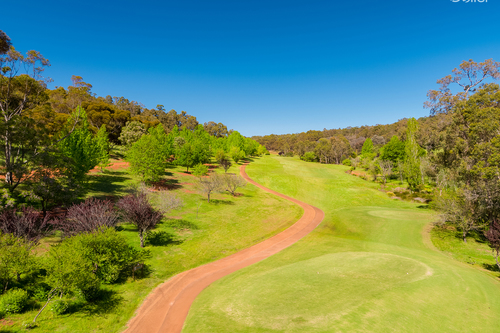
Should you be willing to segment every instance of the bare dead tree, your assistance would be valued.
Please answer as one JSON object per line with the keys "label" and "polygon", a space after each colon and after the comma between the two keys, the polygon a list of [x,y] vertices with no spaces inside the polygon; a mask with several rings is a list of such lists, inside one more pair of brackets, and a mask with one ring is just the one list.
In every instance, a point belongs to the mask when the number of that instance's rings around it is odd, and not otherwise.
{"label": "bare dead tree", "polygon": [[223,184],[224,188],[234,196],[235,196],[236,190],[240,187],[246,186],[247,183],[243,177],[239,175],[235,175],[225,174],[223,180]]}
{"label": "bare dead tree", "polygon": [[379,160],[379,165],[381,172],[383,178],[384,186],[386,185],[386,181],[387,177],[391,175],[392,173],[393,164],[392,161],[384,160]]}
{"label": "bare dead tree", "polygon": [[57,224],[64,234],[71,235],[86,232],[92,232],[104,227],[114,227],[120,218],[113,204],[110,200],[100,200],[93,198],[91,198],[82,203],[72,205],[68,210],[65,218],[59,222]]}
{"label": "bare dead tree", "polygon": [[49,229],[49,215],[44,216],[38,211],[32,208],[22,208],[21,210],[13,209],[4,210],[0,215],[0,231],[5,234],[11,234],[28,242],[35,244],[39,241],[39,239],[45,235]]}
{"label": "bare dead tree", "polygon": [[171,192],[167,191],[161,191],[158,193],[157,204],[160,210],[161,211],[165,214],[166,214],[172,210],[178,209],[184,206],[184,201],[175,194]]}
{"label": "bare dead tree", "polygon": [[208,204],[210,201],[210,197],[212,193],[221,191],[223,188],[224,182],[222,176],[216,173],[212,173],[209,177],[200,177],[197,184],[198,191],[202,194],[207,196]]}
{"label": "bare dead tree", "polygon": [[152,229],[163,219],[164,215],[161,211],[154,209],[148,200],[147,195],[144,193],[138,192],[138,193],[127,195],[118,201],[117,205],[121,210],[125,220],[135,225],[138,229],[140,240],[140,246],[144,247],[144,237],[147,232]]}

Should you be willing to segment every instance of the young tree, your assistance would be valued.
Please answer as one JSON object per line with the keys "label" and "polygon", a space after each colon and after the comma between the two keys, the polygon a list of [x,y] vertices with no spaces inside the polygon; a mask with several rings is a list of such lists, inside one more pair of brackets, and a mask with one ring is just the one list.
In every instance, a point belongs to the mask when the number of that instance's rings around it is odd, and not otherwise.
{"label": "young tree", "polygon": [[[84,109],[78,107],[68,120],[66,126],[61,135],[64,139],[59,142],[59,148],[64,155],[68,157],[73,161],[72,168],[73,178],[80,183],[84,182],[87,173],[97,165],[99,161],[99,149],[94,139],[92,132],[90,131],[86,113]],[[74,122],[78,122],[77,126],[73,127]]]}
{"label": "young tree", "polygon": [[226,190],[234,196],[235,196],[237,188],[241,187],[246,186],[246,182],[244,178],[239,175],[224,174],[223,181],[223,185]]}
{"label": "young tree", "polygon": [[130,169],[132,173],[140,175],[143,181],[157,181],[164,171],[167,163],[167,158],[169,157],[172,150],[172,146],[163,129],[163,127],[160,123],[156,128],[151,128],[148,134],[144,135],[136,142],[131,147],[127,155],[127,159],[130,163]]}
{"label": "young tree", "polygon": [[500,254],[500,224],[498,220],[493,220],[485,234],[487,241],[488,239],[488,244],[491,248],[497,265],[500,270],[500,263],[498,259],[498,258]]}
{"label": "young tree", "polygon": [[420,160],[419,155],[420,147],[417,142],[415,136],[418,129],[418,124],[415,118],[408,119],[407,127],[405,147],[405,156],[406,154],[405,167],[406,175],[410,190],[415,191],[421,183]]}
{"label": "young tree", "polygon": [[157,200],[157,207],[158,205],[160,211],[165,215],[169,213],[170,211],[178,209],[183,207],[184,205],[182,198],[180,198],[175,194],[171,192],[167,191],[161,191],[158,193]]}
{"label": "young tree", "polygon": [[144,237],[148,231],[152,229],[163,219],[164,215],[161,211],[154,209],[148,200],[147,195],[141,192],[129,195],[119,200],[117,205],[122,211],[123,216],[125,220],[135,225],[138,229],[140,240],[140,246],[144,247]]}
{"label": "young tree", "polygon": [[224,181],[221,175],[217,174],[218,173],[214,173],[208,177],[199,178],[197,184],[198,189],[200,193],[207,196],[208,203],[210,203],[210,197],[212,193],[221,191],[223,188]]}
{"label": "young tree", "polygon": [[65,218],[57,223],[63,232],[67,235],[73,235],[81,233],[98,231],[100,229],[114,227],[117,223],[119,219],[118,213],[116,211],[113,204],[110,200],[101,200],[93,198],[89,198],[84,202],[79,204],[75,204],[69,207]]}
{"label": "young tree", "polygon": [[215,158],[218,164],[224,169],[225,173],[227,173],[227,170],[231,167],[232,163],[231,163],[229,158],[226,153],[222,150],[218,150],[216,153]]}
{"label": "young tree", "polygon": [[21,274],[32,272],[36,266],[35,257],[32,251],[33,247],[33,243],[12,234],[7,233],[5,234],[0,234],[0,279],[3,288],[1,289],[4,293],[8,288],[9,285],[15,278],[19,283]]}
{"label": "young tree", "polygon": [[382,175],[384,183],[384,187],[386,185],[386,181],[387,177],[391,175],[392,171],[393,165],[392,161],[386,160],[379,160],[378,162]]}
{"label": "young tree", "polygon": [[238,147],[237,146],[233,146],[230,150],[230,153],[229,153],[234,162],[237,163],[242,159],[245,157],[245,153]]}
{"label": "young tree", "polygon": [[366,139],[362,146],[361,155],[364,157],[371,159],[374,157],[374,148],[372,140],[369,138],[367,139]]}
{"label": "young tree", "polygon": [[208,168],[209,167],[202,164],[198,164],[193,168],[193,172],[192,172],[194,176],[200,177],[205,176],[207,175],[209,170]]}
{"label": "young tree", "polygon": [[129,121],[122,129],[119,139],[122,144],[128,147],[132,146],[132,144],[138,141],[146,132],[146,128],[144,124],[138,121]]}
{"label": "young tree", "polygon": [[98,158],[98,165],[103,173],[103,167],[110,166],[109,157],[110,144],[108,134],[106,130],[106,126],[103,124],[96,135],[95,142],[97,146],[98,154],[97,152]]}
{"label": "young tree", "polygon": [[22,208],[21,210],[13,209],[9,209],[5,210],[0,213],[0,231],[4,234],[11,234],[16,237],[24,240],[27,242],[35,244],[38,243],[39,239],[47,233],[48,229],[49,216],[42,217],[41,213],[30,207],[28,208]]}
{"label": "young tree", "polygon": [[380,154],[380,159],[383,160],[390,161],[394,164],[396,164],[398,160],[404,160],[405,156],[405,146],[404,142],[400,141],[398,136],[394,135],[391,139],[387,144],[382,147]]}

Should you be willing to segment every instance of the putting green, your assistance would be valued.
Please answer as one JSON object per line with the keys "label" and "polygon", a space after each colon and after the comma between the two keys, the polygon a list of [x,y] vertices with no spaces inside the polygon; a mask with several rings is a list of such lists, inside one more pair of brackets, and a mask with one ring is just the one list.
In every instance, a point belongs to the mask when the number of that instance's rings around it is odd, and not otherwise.
{"label": "putting green", "polygon": [[417,204],[392,200],[376,189],[375,185],[344,173],[345,167],[307,163],[290,158],[266,157],[249,165],[246,172],[255,180],[270,188],[317,206],[325,211],[325,220],[316,230],[289,248],[259,263],[236,272],[216,282],[199,295],[189,313],[183,332],[498,332],[500,313],[500,284],[486,274],[449,258],[426,245],[424,227],[432,221],[432,215]]}

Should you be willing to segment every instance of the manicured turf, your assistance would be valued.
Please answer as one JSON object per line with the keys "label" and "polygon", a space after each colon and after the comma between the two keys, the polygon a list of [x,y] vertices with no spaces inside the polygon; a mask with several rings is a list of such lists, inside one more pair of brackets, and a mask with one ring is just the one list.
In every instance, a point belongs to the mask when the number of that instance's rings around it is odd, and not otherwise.
{"label": "manicured turf", "polygon": [[386,194],[377,190],[379,185],[345,174],[346,167],[303,162],[296,159],[271,156],[256,161],[247,167],[247,173],[256,181],[270,188],[317,206],[325,211],[325,220],[317,229],[294,245],[278,254],[226,277],[213,284],[198,296],[189,313],[183,332],[435,332],[498,332],[500,312],[500,283],[487,273],[453,259],[435,249],[431,242],[427,227],[434,217],[423,205],[389,199]]}
{"label": "manicured turf", "polygon": [[[285,229],[296,221],[303,213],[302,209],[282,199],[267,193],[252,185],[239,189],[240,196],[234,197],[226,193],[213,195],[210,205],[201,195],[195,193],[194,184],[197,178],[180,174],[186,169],[171,167],[164,178],[174,187],[173,191],[183,198],[185,205],[181,210],[171,212],[170,219],[164,222],[155,229],[169,232],[174,236],[171,243],[160,246],[147,246],[153,255],[147,262],[150,268],[150,277],[133,281],[130,277],[126,283],[104,286],[106,298],[74,313],[58,316],[47,309],[38,319],[39,326],[35,332],[106,332],[121,332],[137,308],[154,287],[176,274],[229,255],[259,242]],[[123,169],[91,176],[91,195],[106,197],[126,194],[127,187],[139,181]],[[21,328],[23,323],[32,321],[41,304],[31,304],[32,310],[20,315],[13,315],[0,322],[0,331],[13,332],[26,332]],[[132,245],[139,247],[139,238],[135,227],[129,224],[122,224],[120,233],[124,234]],[[59,242],[58,236],[44,239],[40,253],[46,251],[49,245]],[[234,173],[239,172],[239,165],[235,165],[228,171]],[[280,218],[273,218],[276,212]]]}

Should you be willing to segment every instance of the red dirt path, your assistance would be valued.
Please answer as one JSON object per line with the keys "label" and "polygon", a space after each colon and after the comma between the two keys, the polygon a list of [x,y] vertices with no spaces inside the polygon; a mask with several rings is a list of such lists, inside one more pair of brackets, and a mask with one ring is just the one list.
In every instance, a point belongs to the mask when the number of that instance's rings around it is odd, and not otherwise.
{"label": "red dirt path", "polygon": [[220,260],[180,273],[162,284],[152,291],[137,311],[136,316],[128,322],[128,327],[123,333],[177,333],[181,332],[191,304],[200,292],[215,281],[242,268],[246,267],[262,260],[292,245],[316,228],[323,219],[324,213],[319,209],[300,201],[266,188],[250,179],[245,172],[245,164],[240,167],[241,174],[247,181],[264,190],[298,204],[304,209],[304,213],[298,221],[286,230],[262,242]]}

